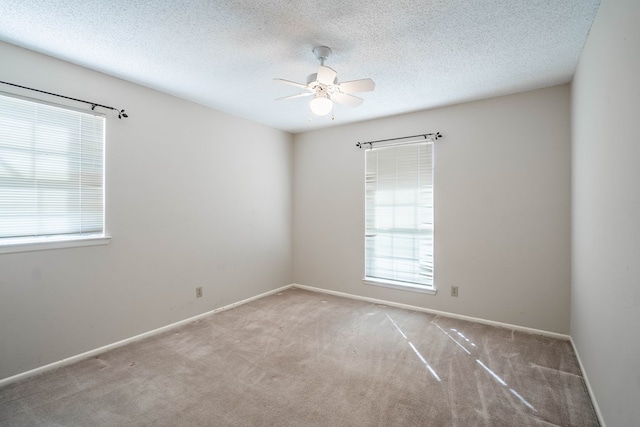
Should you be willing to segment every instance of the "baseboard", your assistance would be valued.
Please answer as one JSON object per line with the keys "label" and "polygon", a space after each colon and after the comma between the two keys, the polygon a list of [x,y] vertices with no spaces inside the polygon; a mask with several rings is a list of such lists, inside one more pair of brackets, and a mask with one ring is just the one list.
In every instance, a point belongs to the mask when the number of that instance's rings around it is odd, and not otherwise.
{"label": "baseboard", "polygon": [[595,395],[591,386],[584,366],[581,360],[578,350],[571,336],[570,341],[578,362],[586,387],[596,414],[601,427],[606,427],[603,416],[598,405],[596,400]]}
{"label": "baseboard", "polygon": [[570,340],[570,336],[563,334],[505,323],[479,318],[452,313],[399,303],[398,303],[351,294],[318,288],[297,284],[292,284],[291,287],[348,298],[379,304],[439,315],[488,325],[501,327],[528,333],[535,334],[557,339]]}
{"label": "baseboard", "polygon": [[0,387],[61,367],[72,364],[108,351],[164,332],[200,319],[238,306],[282,291],[291,288],[292,284],[281,287],[222,307],[158,328],[111,344],[110,344],[76,355],[12,376],[0,380]]}

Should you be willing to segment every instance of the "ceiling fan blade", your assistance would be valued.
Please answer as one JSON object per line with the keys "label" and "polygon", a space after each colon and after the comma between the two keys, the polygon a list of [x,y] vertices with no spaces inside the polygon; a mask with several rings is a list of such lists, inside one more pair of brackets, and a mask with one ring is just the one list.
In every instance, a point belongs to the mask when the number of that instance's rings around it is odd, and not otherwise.
{"label": "ceiling fan blade", "polygon": [[293,95],[277,98],[276,101],[281,100],[293,99],[297,98],[302,97],[312,96],[314,94],[311,92],[307,92],[305,93],[301,93]]}
{"label": "ceiling fan blade", "polygon": [[320,66],[317,73],[317,79],[320,83],[325,85],[329,85],[333,84],[337,75],[336,71],[328,67],[324,66]]}
{"label": "ceiling fan blade", "polygon": [[341,92],[346,93],[353,93],[373,91],[375,87],[375,83],[372,79],[368,78],[369,79],[364,79],[345,82],[339,84],[339,88]]}
{"label": "ceiling fan blade", "polygon": [[363,99],[359,98],[355,96],[344,93],[336,93],[331,95],[331,99],[335,102],[341,104],[347,105],[353,107],[357,107],[363,103]]}
{"label": "ceiling fan blade", "polygon": [[274,78],[274,80],[280,81],[300,88],[308,89],[307,85],[305,84],[299,83],[284,79],[278,78]]}

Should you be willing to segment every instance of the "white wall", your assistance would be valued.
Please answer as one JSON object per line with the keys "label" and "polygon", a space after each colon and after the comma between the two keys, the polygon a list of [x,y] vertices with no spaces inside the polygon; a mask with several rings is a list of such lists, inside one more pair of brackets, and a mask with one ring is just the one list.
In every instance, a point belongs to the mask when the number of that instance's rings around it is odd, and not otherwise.
{"label": "white wall", "polygon": [[573,219],[572,247],[573,257],[571,315],[571,334],[606,423],[611,426],[637,426],[640,419],[640,252],[640,29],[640,3],[636,0],[603,0],[587,41],[572,85]]}
{"label": "white wall", "polygon": [[[300,284],[560,333],[569,333],[570,266],[570,93],[568,84],[547,89],[300,134],[294,136],[294,281]],[[355,147],[356,142],[417,134],[438,130],[446,137],[436,143],[435,200],[436,209],[435,278],[439,292],[434,296],[362,284],[364,252],[364,152]],[[448,290],[451,285],[459,286],[460,297],[452,298]]]}
{"label": "white wall", "polygon": [[[111,115],[107,122],[107,228],[114,239],[106,246],[0,255],[0,379],[145,332],[290,283],[291,279],[292,163],[292,135],[6,44],[0,43],[0,79],[126,109],[131,118],[119,120]],[[204,298],[195,300],[195,286],[204,286]],[[2,85],[1,90],[18,92]]]}

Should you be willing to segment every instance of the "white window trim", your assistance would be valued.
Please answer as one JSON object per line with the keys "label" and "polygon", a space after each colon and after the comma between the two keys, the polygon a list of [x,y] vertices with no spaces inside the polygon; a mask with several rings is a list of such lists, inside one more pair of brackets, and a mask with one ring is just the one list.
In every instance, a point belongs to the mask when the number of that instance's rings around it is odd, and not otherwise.
{"label": "white window trim", "polygon": [[436,287],[428,287],[421,285],[413,284],[406,282],[402,282],[383,279],[367,277],[364,277],[362,280],[364,285],[369,285],[383,287],[408,291],[428,294],[432,295],[436,295],[437,291]]}
{"label": "white window trim", "polygon": [[[78,235],[71,234],[67,235],[46,235],[34,237],[13,237],[0,239],[0,255],[5,254],[28,252],[58,249],[104,245],[108,245],[111,240],[111,236],[106,233],[106,204],[104,204],[103,217],[103,229],[101,233]],[[78,112],[95,116],[106,118],[104,114],[94,111],[89,111],[71,106],[54,103],[43,100],[0,91],[0,94],[4,96]],[[106,196],[105,180],[106,168],[106,134],[103,140],[103,203]]]}
{"label": "white window trim", "polygon": [[20,238],[2,239],[6,241],[0,242],[0,254],[4,254],[59,249],[79,247],[84,247],[110,244],[111,236],[99,234],[94,235],[78,236],[56,236],[32,238]]}
{"label": "white window trim", "polygon": [[[432,285],[424,285],[381,278],[373,277],[368,277],[365,272],[362,283],[366,285],[381,287],[432,295],[437,295],[437,288],[435,284],[435,276],[434,276]],[[427,138],[426,140],[410,141],[398,143],[399,142],[384,143],[377,146],[376,148],[384,148],[389,146],[413,144],[418,143],[425,143],[433,145],[435,139]],[[368,148],[371,150],[376,149],[373,147]],[[435,199],[434,202],[434,209],[435,207]],[[365,203],[365,210],[366,208],[366,201]]]}

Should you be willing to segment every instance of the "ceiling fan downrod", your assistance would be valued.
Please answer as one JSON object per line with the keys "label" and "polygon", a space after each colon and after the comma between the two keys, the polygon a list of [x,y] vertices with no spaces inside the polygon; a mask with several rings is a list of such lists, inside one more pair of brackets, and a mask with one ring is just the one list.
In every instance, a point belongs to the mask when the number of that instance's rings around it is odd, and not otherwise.
{"label": "ceiling fan downrod", "polygon": [[326,46],[318,46],[313,49],[313,52],[316,57],[320,62],[320,65],[323,66],[326,59],[327,59],[331,56],[332,52],[330,48]]}

